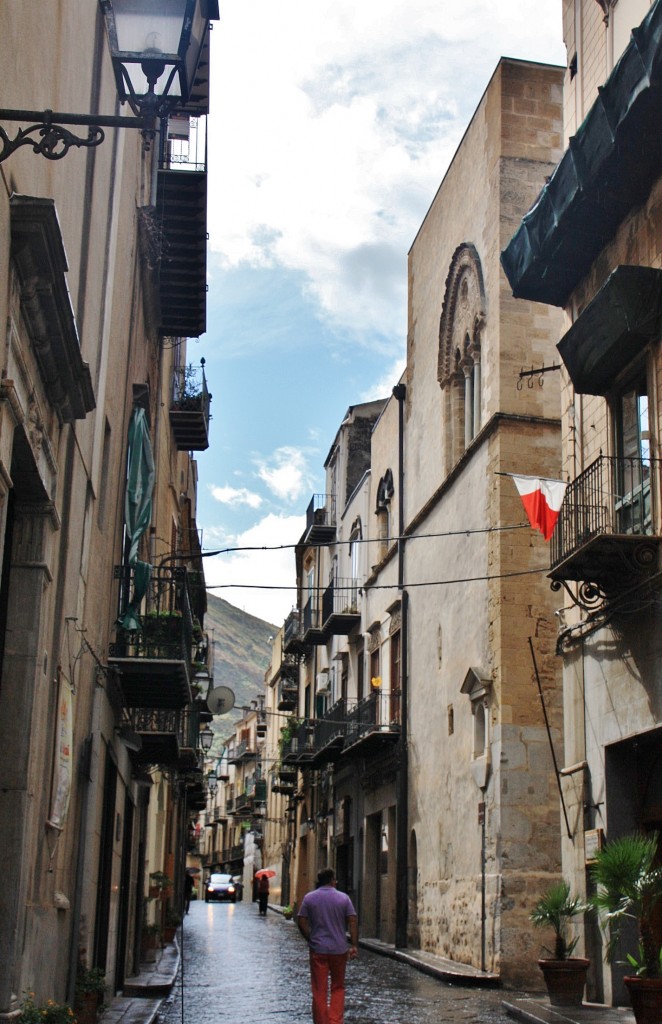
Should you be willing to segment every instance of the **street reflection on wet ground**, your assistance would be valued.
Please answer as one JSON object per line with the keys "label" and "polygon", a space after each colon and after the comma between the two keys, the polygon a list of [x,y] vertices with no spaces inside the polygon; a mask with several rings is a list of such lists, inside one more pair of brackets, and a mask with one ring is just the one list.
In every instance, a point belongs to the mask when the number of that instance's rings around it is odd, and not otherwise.
{"label": "street reflection on wet ground", "polygon": [[[254,1024],[311,1024],[308,950],[294,923],[285,921],[280,915],[270,911],[266,917],[259,917],[256,903],[210,904],[195,901],[184,920],[182,969],[169,1000],[164,1003],[160,1017],[164,1024],[241,1024],[245,1021]],[[509,1019],[501,1007],[503,995],[500,990],[447,985],[406,965],[362,949],[358,959],[348,965],[345,1024],[432,1024],[466,1022],[481,1024],[505,1024]]]}

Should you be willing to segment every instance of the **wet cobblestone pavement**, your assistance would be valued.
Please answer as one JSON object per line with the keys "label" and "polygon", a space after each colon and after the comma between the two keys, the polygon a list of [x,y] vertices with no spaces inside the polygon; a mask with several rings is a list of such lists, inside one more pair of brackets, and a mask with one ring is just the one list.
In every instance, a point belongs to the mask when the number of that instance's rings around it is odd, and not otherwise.
{"label": "wet cobblestone pavement", "polygon": [[[195,902],[184,922],[182,943],[183,983],[181,971],[169,1000],[163,1004],[160,1019],[166,1024],[311,1024],[310,999],[307,949],[294,923],[285,921],[280,915],[270,911],[266,918],[258,916],[257,905],[246,901],[235,905]],[[501,1007],[503,993],[497,989],[479,989],[448,985],[427,976],[409,966],[361,949],[358,960],[348,964],[345,1024],[486,1024],[504,1024],[510,1020]]]}

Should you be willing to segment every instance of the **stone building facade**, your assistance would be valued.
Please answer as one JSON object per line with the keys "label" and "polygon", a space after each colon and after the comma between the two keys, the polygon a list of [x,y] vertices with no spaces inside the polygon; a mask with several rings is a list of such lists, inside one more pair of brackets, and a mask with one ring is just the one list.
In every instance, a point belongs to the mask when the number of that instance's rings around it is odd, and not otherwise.
{"label": "stone building facade", "polygon": [[[208,397],[202,377],[186,372],[186,336],[202,333],[205,317],[179,320],[175,283],[165,280],[181,255],[182,239],[172,232],[172,169],[167,156],[180,143],[157,137],[149,152],[136,128],[109,128],[98,148],[72,148],[62,159],[48,160],[29,145],[7,152],[23,123],[0,118],[0,321],[3,326],[0,395],[0,809],[2,889],[0,915],[0,1018],[11,1017],[27,990],[39,1001],[73,1002],[78,963],[103,969],[111,996],[139,966],[143,922],[163,923],[166,907],[182,893],[183,838],[188,794],[196,783],[198,713],[192,701],[191,680],[208,654],[201,628],[206,594],[196,522],[196,466],[190,452],[207,446]],[[0,15],[0,58],[4,72],[3,103],[7,109],[57,109],[88,116],[114,115],[118,106],[101,5],[74,0],[58,7],[44,47],[44,11],[32,5],[3,5]],[[158,872],[172,878],[158,902],[147,903],[149,875]],[[146,641],[149,611],[171,627],[168,636]],[[160,269],[154,228],[169,236],[171,264]],[[206,287],[204,269],[182,298],[193,308]],[[201,197],[207,182],[200,168],[183,183]],[[132,492],[139,525],[125,509],[126,492]],[[205,247],[204,205],[198,246]],[[127,478],[127,465],[135,467],[137,487]],[[175,644],[170,658],[161,645]],[[205,97],[195,112],[205,114]]]}
{"label": "stone building facade", "polygon": [[[559,589],[560,621],[557,648],[563,658],[565,757],[563,793],[571,827],[563,843],[563,873],[580,895],[590,889],[590,865],[595,847],[634,829],[647,832],[660,829],[660,746],[662,733],[659,636],[660,439],[660,281],[662,274],[662,157],[657,126],[662,60],[662,4],[639,0],[568,2],[563,3],[563,27],[568,59],[564,98],[566,151],[545,188],[505,249],[503,263],[516,296],[564,308],[566,317],[558,346],[562,362],[563,471],[569,483],[551,549],[551,575]],[[591,964],[588,995],[597,1001],[625,1002],[621,970],[604,964],[602,935],[589,917],[579,931]],[[527,257],[523,248],[538,232]]]}
{"label": "stone building facade", "polygon": [[[525,524],[521,502],[507,472],[557,477],[561,469],[558,374],[547,376],[544,387],[521,385],[520,369],[551,364],[561,322],[560,313],[512,300],[498,255],[561,153],[561,69],[501,60],[412,246],[409,258],[409,321],[406,371],[391,395],[368,418],[364,406],[353,407],[343,421],[326,462],[327,494],[312,502],[297,556],[299,610],[284,624],[283,645],[301,660],[295,734],[282,759],[297,769],[291,792],[297,822],[292,891],[299,900],[326,860],[335,865],[340,884],[355,899],[363,935],[449,957],[515,985],[539,985],[538,950],[527,915],[540,890],[559,876],[560,860],[558,796],[530,647],[531,639],[555,744],[561,749],[560,669],[554,655],[553,598],[545,578],[547,546]],[[364,477],[346,470],[361,443]]]}

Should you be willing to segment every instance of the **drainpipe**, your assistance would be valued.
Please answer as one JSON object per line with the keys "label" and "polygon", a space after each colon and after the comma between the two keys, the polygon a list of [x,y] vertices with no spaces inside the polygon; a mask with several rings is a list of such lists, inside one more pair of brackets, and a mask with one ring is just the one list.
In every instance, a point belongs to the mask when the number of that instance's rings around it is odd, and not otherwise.
{"label": "drainpipe", "polygon": [[396,901],[395,946],[406,949],[407,941],[409,873],[408,868],[408,831],[409,827],[408,800],[408,594],[404,585],[404,559],[405,549],[404,526],[404,416],[406,393],[406,386],[400,382],[393,390],[393,395],[399,403],[398,434],[398,589],[401,596],[401,638],[400,721],[399,762],[396,786]]}

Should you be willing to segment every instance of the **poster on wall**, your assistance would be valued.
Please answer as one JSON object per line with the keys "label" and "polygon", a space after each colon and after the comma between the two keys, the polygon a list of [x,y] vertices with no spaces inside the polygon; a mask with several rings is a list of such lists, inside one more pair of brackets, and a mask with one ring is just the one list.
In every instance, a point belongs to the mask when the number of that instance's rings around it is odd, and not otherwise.
{"label": "poster on wall", "polygon": [[68,810],[72,777],[73,710],[73,689],[68,679],[62,674],[60,678],[54,773],[51,811],[47,825],[61,832],[65,824]]}

